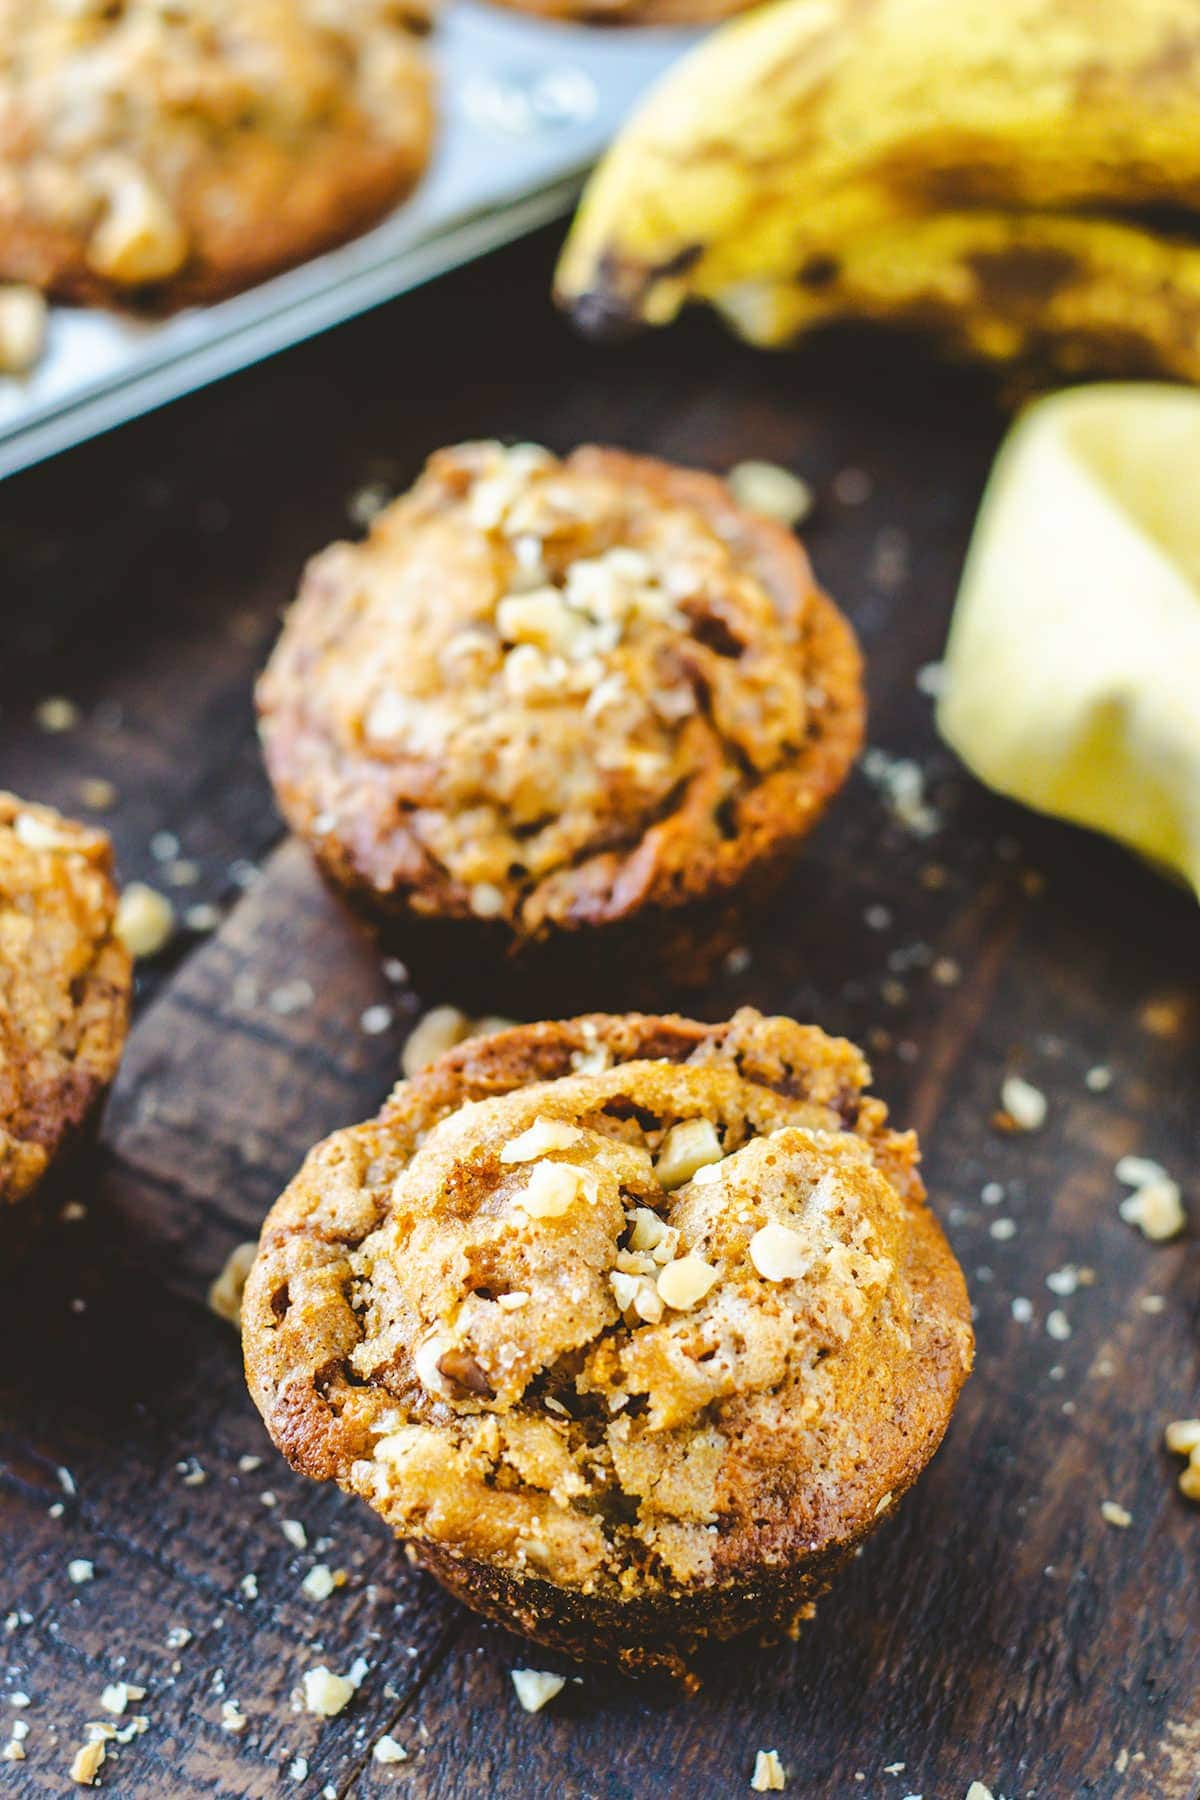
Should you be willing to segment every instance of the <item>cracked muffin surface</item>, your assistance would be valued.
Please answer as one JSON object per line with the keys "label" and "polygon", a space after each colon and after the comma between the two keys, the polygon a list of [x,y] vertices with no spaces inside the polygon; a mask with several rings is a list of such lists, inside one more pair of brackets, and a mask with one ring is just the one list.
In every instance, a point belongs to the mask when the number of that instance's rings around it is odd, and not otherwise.
{"label": "cracked muffin surface", "polygon": [[66,820],[54,811],[0,792],[0,1212],[31,1194],[66,1141],[80,1128],[116,1072],[126,1031],[132,978],[130,956],[114,935],[116,893],[111,874],[111,846],[104,832]]}
{"label": "cracked muffin surface", "polygon": [[861,662],[848,624],[814,584],[804,551],[788,531],[738,508],[719,479],[611,450],[581,448],[562,461],[538,447],[472,443],[436,454],[411,492],[384,510],[364,542],[336,544],[312,561],[258,692],[266,762],[285,814],[336,880],[385,913],[485,924],[511,949],[552,934],[672,913],[733,891],[791,855],[845,777],[862,737]]}
{"label": "cracked muffin surface", "polygon": [[274,1440],[295,1467],[361,1495],[462,1598],[580,1654],[613,1654],[633,1667],[678,1664],[690,1639],[788,1623],[918,1474],[938,1444],[971,1361],[972,1336],[963,1278],[922,1195],[914,1137],[889,1131],[857,1050],[814,1029],[744,1011],[720,1027],[671,1018],[602,1015],[517,1029],[466,1043],[396,1090],[378,1118],[320,1144],[267,1219],[243,1310],[250,1387]]}
{"label": "cracked muffin surface", "polygon": [[148,299],[165,305],[220,297],[364,230],[409,190],[425,165],[432,131],[431,79],[415,32],[429,23],[424,0],[194,0],[174,6],[151,0],[0,0],[0,279],[29,283],[63,299],[95,303]]}

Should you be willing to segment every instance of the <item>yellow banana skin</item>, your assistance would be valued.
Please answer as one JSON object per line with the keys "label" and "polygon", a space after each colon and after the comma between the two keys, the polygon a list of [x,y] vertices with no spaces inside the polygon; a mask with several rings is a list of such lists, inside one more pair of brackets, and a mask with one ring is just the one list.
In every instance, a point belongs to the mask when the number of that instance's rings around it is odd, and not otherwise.
{"label": "yellow banana skin", "polygon": [[[833,316],[915,319],[921,312],[963,350],[1002,357],[1005,336],[1020,354],[1031,333],[1012,304],[982,295],[979,271],[996,254],[1031,271],[1039,247],[1058,267],[1052,336],[1089,316],[1082,289],[1091,280],[1101,287],[1084,330],[1103,362],[1106,333],[1118,366],[1133,366],[1133,339],[1146,339],[1144,364],[1181,371],[1200,255],[1200,10],[1195,0],[775,0],[716,32],[670,73],[623,132],[589,184],[560,262],[556,292],[586,329],[668,321],[692,298],[716,302],[739,329],[761,342],[782,342]],[[1122,256],[1134,257],[1129,297],[1121,315]],[[1189,214],[1198,234],[1195,249],[1173,231]],[[1159,270],[1181,313],[1155,298]],[[1169,211],[1171,231],[1150,222]],[[903,264],[889,281],[888,258]]]}

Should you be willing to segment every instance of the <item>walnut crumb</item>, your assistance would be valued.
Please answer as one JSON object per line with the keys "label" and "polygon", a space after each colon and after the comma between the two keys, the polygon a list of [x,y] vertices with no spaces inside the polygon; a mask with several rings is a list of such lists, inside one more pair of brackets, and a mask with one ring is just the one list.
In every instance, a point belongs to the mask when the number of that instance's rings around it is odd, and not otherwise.
{"label": "walnut crumb", "polygon": [[1009,1075],[1004,1080],[1001,1092],[1002,1107],[1015,1129],[1021,1131],[1037,1131],[1045,1122],[1048,1108],[1045,1095],[1037,1088],[1019,1075]]}
{"label": "walnut crumb", "polygon": [[301,1583],[302,1591],[311,1599],[322,1601],[327,1598],[339,1587],[345,1584],[346,1576],[343,1570],[334,1571],[322,1563],[318,1563],[310,1570]]}
{"label": "walnut crumb", "polygon": [[339,1714],[354,1696],[357,1684],[348,1676],[337,1675],[322,1664],[304,1673],[302,1680],[305,1709],[316,1717],[333,1717]]}
{"label": "walnut crumb", "polygon": [[171,903],[163,894],[143,883],[133,882],[125,889],[119,900],[115,924],[116,934],[135,960],[149,959],[159,953],[171,939],[175,925],[174,910]]}
{"label": "walnut crumb", "polygon": [[1200,1419],[1177,1420],[1166,1426],[1165,1437],[1166,1448],[1173,1454],[1186,1456],[1189,1460],[1178,1479],[1179,1490],[1189,1499],[1200,1500]]}
{"label": "walnut crumb", "polygon": [[738,505],[788,527],[797,525],[811,514],[814,503],[813,491],[807,482],[787,469],[768,461],[750,459],[740,462],[730,469],[727,479],[728,485]]}
{"label": "walnut crumb", "polygon": [[215,931],[221,921],[221,909],[208,900],[196,900],[196,904],[188,906],[184,914],[184,922],[188,930],[196,932]]}
{"label": "walnut crumb", "polygon": [[1157,1163],[1144,1157],[1124,1156],[1116,1165],[1115,1173],[1118,1181],[1134,1190],[1118,1204],[1120,1216],[1126,1223],[1136,1226],[1149,1241],[1166,1241],[1176,1236],[1186,1227],[1187,1220],[1178,1183]]}
{"label": "walnut crumb", "polygon": [[130,1701],[136,1701],[145,1697],[146,1691],[145,1687],[121,1681],[106,1685],[102,1692],[100,1702],[103,1709],[117,1716],[123,1715]]}
{"label": "walnut crumb", "polygon": [[528,1713],[537,1713],[564,1688],[565,1680],[563,1676],[548,1672],[529,1669],[514,1669],[511,1673],[512,1682],[521,1706]]}
{"label": "walnut crumb", "polygon": [[248,1723],[246,1716],[241,1712],[238,1702],[234,1700],[227,1700],[222,1703],[220,1710],[220,1724],[223,1731],[236,1735],[244,1731]]}
{"label": "walnut crumb", "polygon": [[372,1757],[375,1762],[385,1766],[398,1764],[407,1760],[407,1753],[403,1746],[389,1733],[379,1738],[373,1746]]}
{"label": "walnut crumb", "polygon": [[751,1789],[756,1792],[783,1791],[786,1784],[786,1774],[776,1751],[759,1749],[756,1753],[754,1767],[750,1782]]}
{"label": "walnut crumb", "polygon": [[70,1780],[79,1785],[91,1785],[97,1777],[106,1757],[106,1749],[103,1739],[97,1738],[86,1743],[78,1749],[70,1766]]}

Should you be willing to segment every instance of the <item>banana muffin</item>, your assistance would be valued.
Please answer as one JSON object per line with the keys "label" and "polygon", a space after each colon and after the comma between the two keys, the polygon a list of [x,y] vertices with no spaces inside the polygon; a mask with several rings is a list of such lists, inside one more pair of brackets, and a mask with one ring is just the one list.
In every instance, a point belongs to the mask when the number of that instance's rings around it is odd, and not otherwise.
{"label": "banana muffin", "polygon": [[890,1131],[859,1051],[815,1028],[745,1010],[719,1026],[670,1017],[600,1015],[524,1026],[462,1044],[393,1092],[378,1117],[320,1143],[268,1216],[242,1305],[248,1384],[274,1441],[294,1468],[362,1496],[452,1592],[483,1613],[568,1653],[685,1675],[703,1639],[786,1630],[911,1484],[936,1450],[971,1365],[973,1340],[963,1276],[923,1195],[915,1136]]}
{"label": "banana muffin", "polygon": [[719,478],[614,450],[583,447],[562,461],[537,446],[479,442],[437,452],[412,490],[381,513],[364,542],[335,544],[311,561],[257,694],[266,761],[282,810],[336,884],[384,921],[417,975],[479,986],[475,971],[485,967],[489,1005],[506,995],[502,974],[553,973],[555,1002],[614,997],[613,977],[623,966],[643,999],[655,982],[699,984],[736,939],[745,902],[773,888],[849,770],[863,737],[861,660],[849,625],[815,584],[803,549],[787,529],[739,508]]}
{"label": "banana muffin", "polygon": [[432,131],[431,78],[415,31],[427,28],[426,0],[193,0],[182,6],[134,0],[0,0],[0,280],[28,283],[65,300],[100,304],[133,300],[168,305],[219,297],[352,236],[375,221],[411,188],[426,162]]}
{"label": "banana muffin", "polygon": [[757,0],[499,0],[500,4],[525,13],[558,20],[591,25],[671,26],[704,25],[719,22],[754,5]]}
{"label": "banana muffin", "polygon": [[27,1201],[60,1151],[82,1127],[116,1073],[126,1032],[132,981],[130,956],[114,934],[117,895],[112,876],[111,844],[103,832],[65,819],[54,811],[0,791],[0,1242],[8,1244]]}

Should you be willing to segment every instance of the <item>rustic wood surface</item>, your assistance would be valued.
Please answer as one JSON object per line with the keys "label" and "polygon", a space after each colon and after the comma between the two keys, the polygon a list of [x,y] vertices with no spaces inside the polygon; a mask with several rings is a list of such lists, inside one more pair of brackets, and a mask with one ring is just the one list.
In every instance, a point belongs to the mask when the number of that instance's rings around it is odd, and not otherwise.
{"label": "rustic wood surface", "polygon": [[[555,239],[549,234],[0,488],[0,782],[79,812],[104,777],[122,870],[224,915],[216,933],[187,927],[140,979],[139,1016],[99,1150],[77,1166],[68,1193],[88,1215],[53,1224],[32,1258],[4,1282],[0,1318],[0,1737],[23,1719],[25,1761],[0,1761],[0,1793],[65,1793],[71,1759],[111,1680],[144,1685],[145,1733],[110,1751],[102,1785],[123,1796],[681,1797],[746,1793],[756,1748],[775,1748],[804,1800],[961,1800],[973,1778],[1012,1800],[1193,1800],[1200,1791],[1200,1511],[1180,1498],[1161,1427],[1197,1409],[1198,940],[1195,902],[1109,846],[989,797],[939,748],[917,672],[939,654],[964,544],[1002,422],[988,386],[884,339],[845,338],[779,361],[736,348],[705,321],[603,353],[576,342],[544,299]],[[920,761],[936,816],[926,838],[894,818],[877,784],[857,774],[737,970],[689,1004],[713,1017],[746,1000],[864,1040],[897,1120],[922,1130],[931,1193],[967,1272],[978,1312],[979,1364],[939,1458],[793,1647],[719,1651],[695,1700],[588,1669],[536,1718],[519,1711],[508,1672],[560,1662],[476,1621],[409,1568],[365,1508],[291,1475],[273,1452],[244,1392],[235,1333],[204,1306],[205,1287],[320,1133],[373,1110],[392,1079],[406,1028],[439,995],[389,987],[368,939],[320,889],[299,849],[282,843],[254,744],[249,689],[305,555],[347,527],[347,500],[367,482],[404,483],[432,445],[471,434],[606,440],[720,468],[751,454],[802,470],[819,494],[808,538],[820,573],[854,617],[870,660],[873,745]],[[1133,1149],[1161,1160],[1190,1187],[1193,1232],[1172,1245],[1151,1246],[1118,1218],[1114,1161]],[[296,1683],[317,1662],[343,1672],[360,1656],[370,1665],[351,1706],[325,1723],[294,1709]],[[992,1123],[1004,1074],[1018,1068],[1049,1096],[1049,1121],[1037,1134],[1003,1135]],[[315,1561],[346,1571],[346,1583],[320,1603],[299,1585]],[[34,711],[51,694],[80,708],[73,729],[48,733]],[[1095,1272],[1068,1297],[1045,1280],[1069,1263]],[[409,1751],[396,1767],[371,1758],[385,1730]],[[1129,1508],[1128,1530],[1104,1522],[1103,1499]],[[362,1030],[371,1005],[391,1008],[388,1030]],[[235,1700],[247,1725],[223,1730],[222,1702]],[[1084,1083],[1095,1064],[1113,1072],[1107,1092]]]}

